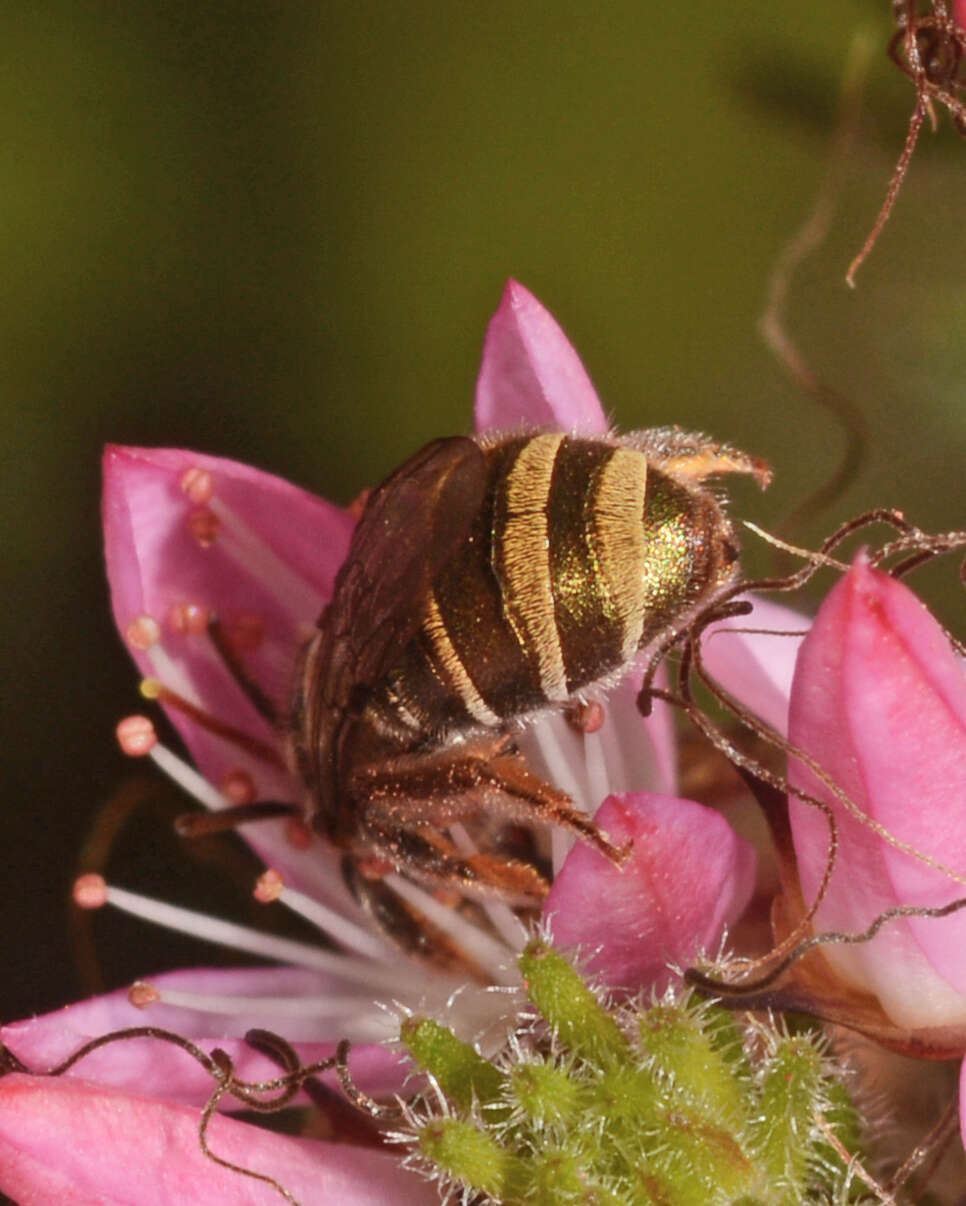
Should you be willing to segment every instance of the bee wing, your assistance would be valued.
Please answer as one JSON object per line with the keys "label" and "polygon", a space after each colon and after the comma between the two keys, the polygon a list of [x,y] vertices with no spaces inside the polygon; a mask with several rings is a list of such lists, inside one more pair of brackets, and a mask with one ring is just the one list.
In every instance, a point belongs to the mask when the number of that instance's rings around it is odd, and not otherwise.
{"label": "bee wing", "polygon": [[306,734],[322,794],[326,791],[325,759],[331,756],[334,739],[354,699],[359,698],[391,668],[423,621],[420,604],[442,566],[462,544],[481,506],[486,488],[486,459],[477,444],[467,437],[440,438],[423,447],[371,493],[353,537],[347,558],[336,579],[332,600],[319,622],[321,631],[310,684],[306,684]]}

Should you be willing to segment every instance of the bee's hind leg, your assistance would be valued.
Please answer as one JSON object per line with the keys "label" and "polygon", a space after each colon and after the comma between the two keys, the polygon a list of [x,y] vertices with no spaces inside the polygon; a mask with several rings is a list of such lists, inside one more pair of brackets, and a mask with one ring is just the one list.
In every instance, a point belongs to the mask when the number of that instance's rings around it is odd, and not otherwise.
{"label": "bee's hind leg", "polygon": [[408,877],[431,888],[451,887],[471,897],[498,896],[512,904],[531,907],[543,900],[549,890],[549,883],[537,867],[516,859],[484,852],[467,852],[460,850],[449,834],[414,817],[405,817],[403,809],[393,809],[393,815],[388,815],[378,806],[367,810],[362,820],[364,843],[369,857],[356,862],[360,869],[371,867],[370,874],[380,877],[382,859]]}
{"label": "bee's hind leg", "polygon": [[[358,802],[356,809],[367,837],[390,830],[389,847],[422,878],[448,880],[464,878],[503,895],[514,895],[525,882],[546,884],[546,878],[528,863],[488,852],[495,820],[564,826],[616,864],[622,862],[627,849],[615,847],[588,816],[575,807],[571,799],[533,773],[521,756],[513,751],[504,733],[472,740],[427,753],[398,756],[360,770],[351,778],[350,793]],[[465,822],[471,838],[478,832],[484,834],[483,853],[462,854],[445,831],[452,824]]]}

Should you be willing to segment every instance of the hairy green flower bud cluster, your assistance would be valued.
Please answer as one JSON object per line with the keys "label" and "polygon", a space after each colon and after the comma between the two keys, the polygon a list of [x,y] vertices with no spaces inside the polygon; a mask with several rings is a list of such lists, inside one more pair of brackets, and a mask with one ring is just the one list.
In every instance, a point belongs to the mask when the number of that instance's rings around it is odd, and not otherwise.
{"label": "hairy green flower bud cluster", "polygon": [[468,1203],[493,1202],[514,1206],[789,1206],[862,1201],[862,1187],[847,1156],[857,1147],[858,1123],[849,1095],[818,1040],[759,1021],[742,1026],[724,1009],[706,1002],[666,999],[648,1007],[603,1001],[561,954],[541,938],[530,942],[519,962],[529,998],[538,1013],[492,1062],[433,1019],[410,1018],[402,1025],[402,1040],[413,1059],[436,1083],[409,1113],[409,1140],[426,1166]]}

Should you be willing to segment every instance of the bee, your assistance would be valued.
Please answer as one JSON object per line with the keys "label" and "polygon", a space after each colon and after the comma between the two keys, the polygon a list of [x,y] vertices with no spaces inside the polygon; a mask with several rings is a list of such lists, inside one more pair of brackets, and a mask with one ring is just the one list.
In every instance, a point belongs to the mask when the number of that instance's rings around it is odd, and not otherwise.
{"label": "bee", "polygon": [[[292,710],[292,753],[312,801],[311,826],[344,854],[344,868],[352,890],[394,937],[419,950],[428,948],[426,919],[406,912],[379,881],[392,870],[432,889],[457,887],[462,897],[492,894],[516,906],[536,906],[550,887],[547,867],[522,837],[538,825],[564,826],[617,862],[622,855],[566,795],[531,772],[514,741],[528,717],[578,698],[587,688],[615,681],[637,655],[703,608],[736,579],[739,545],[720,498],[704,482],[716,473],[748,473],[766,485],[769,473],[761,461],[700,436],[667,427],[625,435],[586,436],[550,431],[435,439],[415,454],[369,495],[327,608],[302,658]],[[470,853],[449,832],[457,823],[473,841]]]}

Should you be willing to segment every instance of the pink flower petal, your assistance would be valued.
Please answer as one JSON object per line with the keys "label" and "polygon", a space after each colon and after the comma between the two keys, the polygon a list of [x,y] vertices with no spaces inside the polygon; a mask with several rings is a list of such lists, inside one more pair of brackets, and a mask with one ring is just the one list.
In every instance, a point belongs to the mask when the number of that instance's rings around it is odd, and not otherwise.
{"label": "pink flower petal", "polygon": [[752,897],[756,857],[750,845],[736,835],[718,813],[688,800],[640,793],[607,798],[594,818],[614,843],[634,842],[628,861],[619,869],[586,844],[578,843],[569,855],[544,905],[544,917],[550,920],[554,939],[564,947],[578,948],[590,956],[588,966],[613,987],[634,991],[654,986],[660,991],[670,979],[668,964],[688,965],[700,950],[714,950],[725,926],[738,918]]}
{"label": "pink flower petal", "polygon": [[499,306],[488,327],[476,390],[475,422],[477,431],[515,429],[522,425],[550,427],[592,434],[605,433],[609,427],[593,386],[577,354],[553,317],[528,290],[512,279],[507,284]]}
{"label": "pink flower petal", "polygon": [[[247,1030],[259,1027],[274,1028],[295,1047],[304,1064],[332,1057],[341,1034],[312,1015],[282,1015],[274,1027],[271,1017],[260,1014],[219,1014],[158,1003],[143,1011],[131,1005],[125,990],[89,999],[57,1011],[0,1028],[0,1039],[31,1070],[44,1071],[55,1066],[89,1040],[123,1028],[151,1026],[181,1034],[209,1053],[216,1046],[230,1054],[240,1079],[258,1080],[279,1074],[276,1066],[242,1040]],[[199,1063],[175,1045],[149,1038],[118,1041],[92,1052],[65,1074],[123,1089],[135,1090],[166,1100],[202,1104],[211,1094],[211,1077]],[[153,976],[150,982],[159,989],[241,998],[250,997],[283,998],[291,1004],[301,997],[322,996],[331,986],[330,979],[302,969],[261,967],[232,970],[190,969]],[[377,1095],[398,1091],[410,1070],[407,1061],[378,1044],[361,1044],[352,1047],[350,1063],[354,1079],[364,1091]],[[333,1073],[324,1077],[335,1085]]]}
{"label": "pink flower petal", "polygon": [[[811,625],[811,620],[787,607],[756,595],[752,600],[755,608],[751,614],[725,621],[710,628],[703,640],[703,660],[712,677],[741,703],[782,735],[788,732],[788,704],[795,665],[803,637],[780,635],[786,633],[802,633]],[[744,629],[766,630],[746,633]]]}
{"label": "pink flower petal", "polygon": [[[216,1165],[199,1149],[199,1111],[97,1087],[82,1081],[10,1075],[0,1080],[0,1188],[24,1206],[66,1203],[76,1206],[213,1206],[273,1206],[282,1200],[275,1188]],[[397,1158],[372,1149],[290,1138],[223,1117],[215,1117],[209,1130],[210,1148],[218,1156],[275,1178],[305,1206],[386,1206],[428,1206],[439,1198],[433,1189],[402,1169]]]}
{"label": "pink flower petal", "polygon": [[[862,555],[827,597],[801,650],[791,698],[790,739],[814,756],[861,810],[896,837],[963,874],[966,867],[966,675],[938,625],[907,587],[873,569]],[[842,973],[877,995],[888,1014],[901,1025],[950,1025],[966,1018],[966,915],[890,922],[871,943],[825,949]],[[834,806],[841,831],[837,871],[818,915],[822,929],[864,930],[883,910],[899,905],[942,905],[966,893],[963,886],[898,850],[849,815],[814,775],[792,760],[791,781]],[[813,897],[826,864],[827,825],[818,811],[792,801],[792,823],[805,898]]]}
{"label": "pink flower petal", "polygon": [[[256,678],[285,703],[291,688],[291,667],[305,632],[316,620],[348,547],[353,523],[347,514],[275,477],[236,463],[180,450],[111,448],[105,452],[103,513],[106,557],[115,619],[123,637],[131,621],[150,614],[162,625],[163,645],[209,708],[218,707],[218,716],[257,729],[257,736],[272,737],[214,655],[203,634],[180,634],[171,628],[172,609],[188,601],[216,611],[227,625],[241,616],[259,615],[265,626],[260,646],[246,657]],[[200,545],[190,526],[192,513],[199,510],[178,486],[183,474],[191,469],[210,473],[215,493],[207,508],[229,508],[236,522],[221,518],[210,546]],[[200,738],[192,722],[174,717],[192,749]],[[151,658],[127,644],[144,674],[153,673]]]}
{"label": "pink flower petal", "polygon": [[966,0],[953,0],[953,14],[954,20],[960,30],[966,32]]}
{"label": "pink flower petal", "polygon": [[[227,626],[245,617],[257,617],[265,630],[260,645],[244,657],[252,675],[285,710],[290,695],[297,654],[330,592],[334,577],[347,551],[353,523],[346,513],[272,476],[233,462],[179,450],[111,447],[105,452],[103,513],[107,564],[115,621],[141,672],[192,696],[209,713],[276,747],[279,738],[257,713],[227,671],[204,633],[175,632],[170,621],[174,609],[186,602],[216,611]],[[180,712],[168,711],[201,771],[215,785],[232,769],[246,770],[254,782],[258,798],[297,799],[297,790],[286,774],[203,729]],[[199,509],[180,488],[181,477],[191,469],[210,474],[215,496],[205,507],[219,510],[219,526],[210,547],[202,547],[190,527],[192,513]],[[268,862],[292,870],[291,850],[279,839],[282,825],[269,825],[251,832]],[[161,626],[160,646],[146,651],[134,647],[126,636],[130,623],[147,614]]]}

